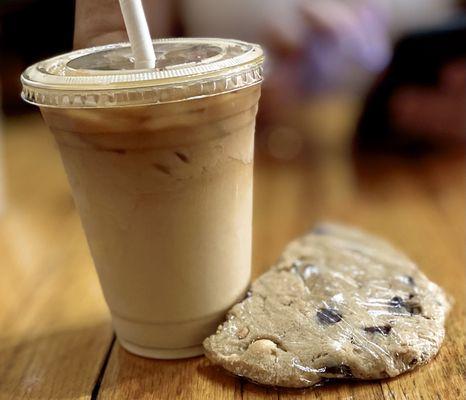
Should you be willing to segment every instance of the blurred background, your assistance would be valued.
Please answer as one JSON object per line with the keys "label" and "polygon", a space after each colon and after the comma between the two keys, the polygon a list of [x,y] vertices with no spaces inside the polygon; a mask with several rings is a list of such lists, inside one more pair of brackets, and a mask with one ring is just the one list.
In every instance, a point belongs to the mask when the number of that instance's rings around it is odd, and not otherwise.
{"label": "blurred background", "polygon": [[[281,0],[150,0],[144,2],[153,36],[213,36],[232,37],[260,43],[267,49],[267,78],[264,87],[259,118],[259,146],[265,146],[270,154],[281,159],[291,159],[310,149],[349,148],[358,130],[358,144],[367,147],[404,147],[457,145],[465,142],[466,20],[463,3],[451,0]],[[74,12],[75,2],[71,0],[0,0],[0,66],[1,108],[6,117],[38,112],[20,100],[19,74],[32,62],[73,49]],[[109,7],[117,1],[103,0]]]}

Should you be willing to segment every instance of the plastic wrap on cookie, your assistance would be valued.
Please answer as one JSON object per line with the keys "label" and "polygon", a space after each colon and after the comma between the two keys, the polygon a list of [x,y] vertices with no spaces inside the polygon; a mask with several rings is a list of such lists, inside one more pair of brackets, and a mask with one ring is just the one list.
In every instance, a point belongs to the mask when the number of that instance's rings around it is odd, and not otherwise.
{"label": "plastic wrap on cookie", "polygon": [[444,337],[444,322],[450,306],[444,291],[427,278],[408,257],[383,240],[356,229],[334,224],[322,224],[306,235],[290,243],[274,266],[253,283],[246,299],[232,308],[215,334],[205,340],[204,345],[208,358],[230,371],[262,384],[289,387],[309,387],[329,379],[377,379],[396,376],[430,360],[437,354]]}

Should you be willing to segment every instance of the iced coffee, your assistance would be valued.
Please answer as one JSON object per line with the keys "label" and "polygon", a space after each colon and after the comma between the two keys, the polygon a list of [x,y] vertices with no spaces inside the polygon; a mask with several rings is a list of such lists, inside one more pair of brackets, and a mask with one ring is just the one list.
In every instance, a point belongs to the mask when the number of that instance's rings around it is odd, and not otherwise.
{"label": "iced coffee", "polygon": [[[64,67],[59,68],[60,57],[49,65],[53,72],[62,73],[68,68],[79,77],[113,80],[108,87],[91,90],[91,85],[74,94],[65,82],[61,88],[53,87],[54,98],[40,99],[32,78],[39,79],[27,70],[23,76],[24,98],[38,105],[57,142],[117,335],[123,347],[134,353],[154,358],[177,358],[202,354],[201,341],[214,331],[229,307],[244,295],[250,276],[251,248],[253,155],[255,118],[260,92],[262,53],[258,46],[235,41],[192,39],[153,42],[158,58],[155,74],[145,80],[146,71],[132,71],[129,49],[124,44],[80,51],[65,55]],[[77,105],[75,95],[82,94]]]}

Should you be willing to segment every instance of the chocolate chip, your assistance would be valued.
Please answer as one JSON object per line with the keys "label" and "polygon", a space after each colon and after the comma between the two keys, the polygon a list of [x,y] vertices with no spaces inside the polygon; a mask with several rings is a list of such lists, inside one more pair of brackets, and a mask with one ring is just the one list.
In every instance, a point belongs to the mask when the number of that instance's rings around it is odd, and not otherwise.
{"label": "chocolate chip", "polygon": [[415,294],[411,293],[409,295],[409,299],[411,299],[415,297]]}
{"label": "chocolate chip", "polygon": [[373,326],[365,327],[364,330],[365,332],[372,333],[379,333],[383,335],[388,335],[390,332],[392,328],[390,325],[382,325],[378,326]]}
{"label": "chocolate chip", "polygon": [[413,358],[410,362],[409,365],[410,367],[414,366],[417,362],[418,361],[417,358]]}
{"label": "chocolate chip", "polygon": [[416,301],[410,300],[412,299],[411,295],[408,301],[404,301],[401,297],[397,296],[395,296],[389,301],[389,305],[394,308],[397,312],[401,311],[401,309],[403,309],[412,315],[416,315],[421,313],[422,312],[422,308],[420,304]]}
{"label": "chocolate chip", "polygon": [[402,298],[398,296],[395,296],[390,300],[389,305],[393,307],[399,308],[403,306],[403,300]]}
{"label": "chocolate chip", "polygon": [[406,283],[412,286],[415,286],[415,281],[413,277],[408,275],[404,275],[403,277],[402,275],[402,280]]}
{"label": "chocolate chip", "polygon": [[321,309],[317,311],[317,317],[320,323],[327,325],[330,324],[334,324],[341,321],[342,319],[342,315],[337,311],[333,309],[323,308],[319,308]]}
{"label": "chocolate chip", "polygon": [[301,265],[301,261],[300,260],[296,260],[292,263],[291,267],[291,271],[294,273],[298,274],[300,273],[299,270],[299,266]]}
{"label": "chocolate chip", "polygon": [[404,304],[405,309],[412,315],[417,315],[422,313],[422,308],[420,304],[416,302],[410,301],[406,302]]}
{"label": "chocolate chip", "polygon": [[340,365],[332,366],[328,366],[323,368],[323,373],[326,374],[330,374],[342,377],[350,378],[354,377],[353,376],[351,369],[348,365],[342,364]]}

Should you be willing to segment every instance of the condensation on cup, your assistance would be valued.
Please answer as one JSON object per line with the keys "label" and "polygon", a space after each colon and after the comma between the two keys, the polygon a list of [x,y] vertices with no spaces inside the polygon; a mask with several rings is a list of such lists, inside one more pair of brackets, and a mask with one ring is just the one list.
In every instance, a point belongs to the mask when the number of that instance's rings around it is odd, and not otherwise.
{"label": "condensation on cup", "polygon": [[129,44],[117,44],[76,51],[32,65],[22,75],[23,99],[39,106],[45,121],[55,136],[119,341],[130,352],[153,358],[181,358],[202,354],[201,344],[204,338],[215,331],[230,306],[243,297],[250,281],[254,128],[262,78],[263,53],[259,46],[239,41],[215,39],[167,39],[154,41],[157,63],[155,69],[134,70]]}

